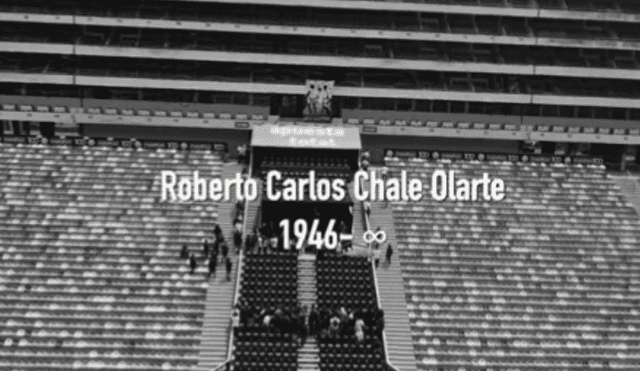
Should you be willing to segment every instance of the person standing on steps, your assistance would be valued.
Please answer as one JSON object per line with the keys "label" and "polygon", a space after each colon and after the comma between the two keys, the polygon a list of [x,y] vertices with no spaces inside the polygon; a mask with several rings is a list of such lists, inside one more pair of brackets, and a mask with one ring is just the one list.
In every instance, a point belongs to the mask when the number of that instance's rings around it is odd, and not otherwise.
{"label": "person standing on steps", "polygon": [[230,281],[231,279],[232,261],[228,256],[226,259],[226,277],[227,281]]}
{"label": "person standing on steps", "polygon": [[223,238],[220,244],[220,246],[222,259],[223,261],[227,258],[229,250],[228,246],[225,240]]}
{"label": "person standing on steps", "polygon": [[305,344],[307,339],[308,333],[308,329],[306,321],[307,316],[306,315],[306,307],[302,307],[299,312],[296,319],[297,321],[297,325],[298,333],[300,340],[300,347],[304,347]]}
{"label": "person standing on steps", "polygon": [[247,146],[244,144],[237,146],[238,158],[238,164],[242,164],[246,162]]}
{"label": "person standing on steps", "polygon": [[242,232],[237,230],[235,231],[234,232],[234,245],[237,253],[238,252],[239,252],[241,248],[242,244]]}
{"label": "person standing on steps", "polygon": [[391,262],[391,258],[393,254],[393,248],[391,244],[392,243],[389,243],[386,252],[386,262],[387,266],[390,266]]}
{"label": "person standing on steps", "polygon": [[209,270],[209,277],[214,276],[214,278],[216,274],[217,260],[217,255],[214,257],[213,255],[209,260],[208,266]]}
{"label": "person standing on steps", "polygon": [[185,244],[184,244],[181,251],[180,256],[181,259],[187,259],[189,258],[189,254],[187,245]]}
{"label": "person standing on steps", "polygon": [[190,269],[190,274],[193,274],[195,271],[197,267],[197,263],[194,252],[193,254],[192,252],[190,255],[189,262],[190,260],[190,265],[191,271]]}
{"label": "person standing on steps", "polygon": [[364,208],[367,218],[370,218],[371,212],[371,205],[369,201],[365,201],[364,204]]}
{"label": "person standing on steps", "polygon": [[217,241],[215,242],[214,242],[211,253],[211,259],[217,266],[219,251],[219,242]]}
{"label": "person standing on steps", "polygon": [[364,330],[365,326],[364,321],[360,318],[358,318],[355,322],[354,330],[356,338],[358,343],[362,343],[364,340]]}
{"label": "person standing on steps", "polygon": [[[384,180],[385,184],[388,178],[388,168],[385,166],[383,166],[381,170],[383,182]],[[384,208],[387,208],[389,204],[389,202],[387,198],[385,196],[384,203]]]}
{"label": "person standing on steps", "polygon": [[315,304],[312,304],[308,319],[309,327],[309,331],[311,335],[316,335],[319,323],[319,314],[316,308]]}
{"label": "person standing on steps", "polygon": [[209,257],[210,247],[208,242],[209,241],[205,239],[203,245],[203,260],[205,260]]}
{"label": "person standing on steps", "polygon": [[388,177],[388,168],[385,166],[384,165],[381,169],[381,176],[384,182],[386,182]]}
{"label": "person standing on steps", "polygon": [[215,224],[214,231],[214,237],[215,235],[216,239],[220,239],[221,235],[222,235],[222,231],[219,225],[217,224]]}

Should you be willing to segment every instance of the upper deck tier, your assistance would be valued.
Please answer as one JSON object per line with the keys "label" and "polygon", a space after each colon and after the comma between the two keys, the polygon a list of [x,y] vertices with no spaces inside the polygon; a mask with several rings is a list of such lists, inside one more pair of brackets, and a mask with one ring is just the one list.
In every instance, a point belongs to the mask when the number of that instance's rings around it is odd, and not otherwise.
{"label": "upper deck tier", "polygon": [[[212,14],[205,8],[221,6],[219,4],[244,4],[333,9],[338,10],[361,10],[408,12],[428,12],[450,14],[488,15],[533,18],[592,20],[606,20],[635,23],[640,23],[640,5],[634,0],[465,0],[325,0],[321,2],[313,0],[176,0],[156,2],[152,5],[146,4],[144,8],[156,16],[163,16],[166,9],[178,7],[188,9],[199,18],[204,14]],[[12,8],[16,11],[31,11],[46,8],[45,13],[66,12],[65,9],[80,9],[103,8],[105,4],[95,0],[84,2],[73,0],[64,0],[46,5],[36,5],[17,0],[3,1],[2,8]],[[127,6],[117,6],[117,13],[137,12],[140,2],[128,2]],[[106,5],[115,8],[116,4]],[[81,3],[82,7],[77,6]]]}

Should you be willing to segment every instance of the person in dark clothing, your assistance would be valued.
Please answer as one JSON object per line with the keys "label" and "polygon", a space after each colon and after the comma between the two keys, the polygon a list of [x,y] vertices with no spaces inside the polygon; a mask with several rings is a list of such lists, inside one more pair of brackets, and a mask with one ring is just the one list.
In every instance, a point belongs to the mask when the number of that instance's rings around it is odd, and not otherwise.
{"label": "person in dark clothing", "polygon": [[[377,246],[374,248],[373,253],[375,268],[377,269],[379,266],[381,252],[379,247]],[[377,245],[377,243],[375,244]]]}
{"label": "person in dark clothing", "polygon": [[226,278],[228,282],[229,280],[230,282],[231,278],[232,262],[230,258],[227,257],[226,260]]}
{"label": "person in dark clothing", "polygon": [[217,240],[216,242],[214,242],[211,253],[211,260],[213,260],[214,264],[216,264],[217,266],[219,251],[219,244]]}
{"label": "person in dark clothing", "polygon": [[234,245],[237,251],[239,251],[242,245],[242,233],[238,231],[235,231],[234,234]]}
{"label": "person in dark clothing", "polygon": [[208,269],[209,267],[209,277],[211,277],[213,275],[215,278],[217,263],[217,256],[215,257],[212,256],[209,260]]}
{"label": "person in dark clothing", "polygon": [[195,256],[195,254],[191,253],[190,256],[189,261],[190,259],[190,267],[191,269],[190,274],[193,274],[195,271],[197,267],[197,262]]}
{"label": "person in dark clothing", "polygon": [[315,335],[317,334],[317,330],[319,326],[319,314],[315,306],[315,304],[313,304],[310,311],[308,320],[309,326],[309,330],[310,334]]}
{"label": "person in dark clothing", "polygon": [[263,222],[259,230],[260,236],[261,237],[259,241],[260,242],[261,242],[258,248],[259,250],[258,252],[262,254],[267,252],[267,246],[270,236],[270,232],[269,228],[266,223]]}
{"label": "person in dark clothing", "polygon": [[386,263],[388,267],[391,263],[391,258],[393,254],[393,248],[391,244],[389,242],[386,252]]}
{"label": "person in dark clothing", "polygon": [[304,347],[308,334],[308,329],[306,323],[306,310],[303,309],[298,315],[297,318],[297,329],[300,340],[300,347]]}
{"label": "person in dark clothing", "polygon": [[215,235],[216,239],[220,239],[222,235],[222,231],[219,225],[217,223],[214,228],[214,237]]}
{"label": "person in dark clothing", "polygon": [[203,260],[205,260],[209,257],[210,247],[208,242],[209,241],[205,239],[203,245]]}
{"label": "person in dark clothing", "polygon": [[237,161],[238,159],[238,164],[241,164],[246,162],[247,148],[247,146],[243,144],[237,147],[238,156]]}
{"label": "person in dark clothing", "polygon": [[184,244],[181,251],[180,256],[181,259],[185,259],[189,258],[189,254],[187,245],[185,244]]}
{"label": "person in dark clothing", "polygon": [[222,240],[221,245],[220,243],[221,255],[223,260],[227,258],[229,250],[228,246],[226,242],[227,241]]}
{"label": "person in dark clothing", "polygon": [[255,248],[256,244],[258,240],[258,232],[257,228],[254,228],[253,233],[246,238],[245,243],[245,249],[248,251],[253,251]]}
{"label": "person in dark clothing", "polygon": [[235,209],[236,221],[240,215],[241,216],[242,216],[244,209],[244,201],[242,200],[237,200],[235,204]]}
{"label": "person in dark clothing", "polygon": [[263,222],[259,230],[260,234],[264,237],[262,238],[268,238],[270,234],[269,231],[269,229],[266,223],[264,222]]}

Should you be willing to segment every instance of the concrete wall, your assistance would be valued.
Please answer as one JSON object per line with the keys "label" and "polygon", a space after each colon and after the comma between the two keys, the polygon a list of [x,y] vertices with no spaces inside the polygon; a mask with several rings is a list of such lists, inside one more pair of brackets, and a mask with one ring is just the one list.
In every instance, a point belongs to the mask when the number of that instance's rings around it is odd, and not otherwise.
{"label": "concrete wall", "polygon": [[342,116],[345,120],[350,118],[369,119],[409,120],[420,120],[424,122],[431,121],[438,121],[467,122],[472,123],[476,122],[514,124],[519,125],[545,125],[589,127],[630,128],[638,128],[639,124],[637,121],[597,119],[575,118],[549,117],[517,116],[488,115],[480,114],[464,114],[442,113],[390,111],[357,109],[342,109]]}
{"label": "concrete wall", "polygon": [[483,152],[502,153],[517,153],[520,143],[516,141],[496,140],[460,139],[456,138],[435,138],[429,137],[425,138],[401,136],[369,135],[362,135],[361,138],[363,149],[371,152],[372,162],[377,163],[382,162],[385,149],[422,150],[453,151]]}
{"label": "concrete wall", "polygon": [[237,156],[237,148],[239,144],[245,144],[250,142],[251,134],[250,130],[208,129],[180,128],[154,127],[146,127],[115,125],[100,125],[82,124],[82,134],[86,136],[97,137],[130,138],[152,140],[165,140],[186,141],[205,142],[226,143],[231,156]]}

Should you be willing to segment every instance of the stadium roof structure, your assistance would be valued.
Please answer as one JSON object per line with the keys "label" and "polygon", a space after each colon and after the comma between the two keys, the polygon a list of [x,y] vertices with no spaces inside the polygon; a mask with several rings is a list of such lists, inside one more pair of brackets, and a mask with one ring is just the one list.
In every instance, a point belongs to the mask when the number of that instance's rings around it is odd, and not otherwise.
{"label": "stadium roof structure", "polygon": [[360,133],[358,127],[338,127],[307,125],[261,125],[253,128],[251,147],[268,147],[308,149],[310,148],[342,150],[360,150],[361,146]]}

